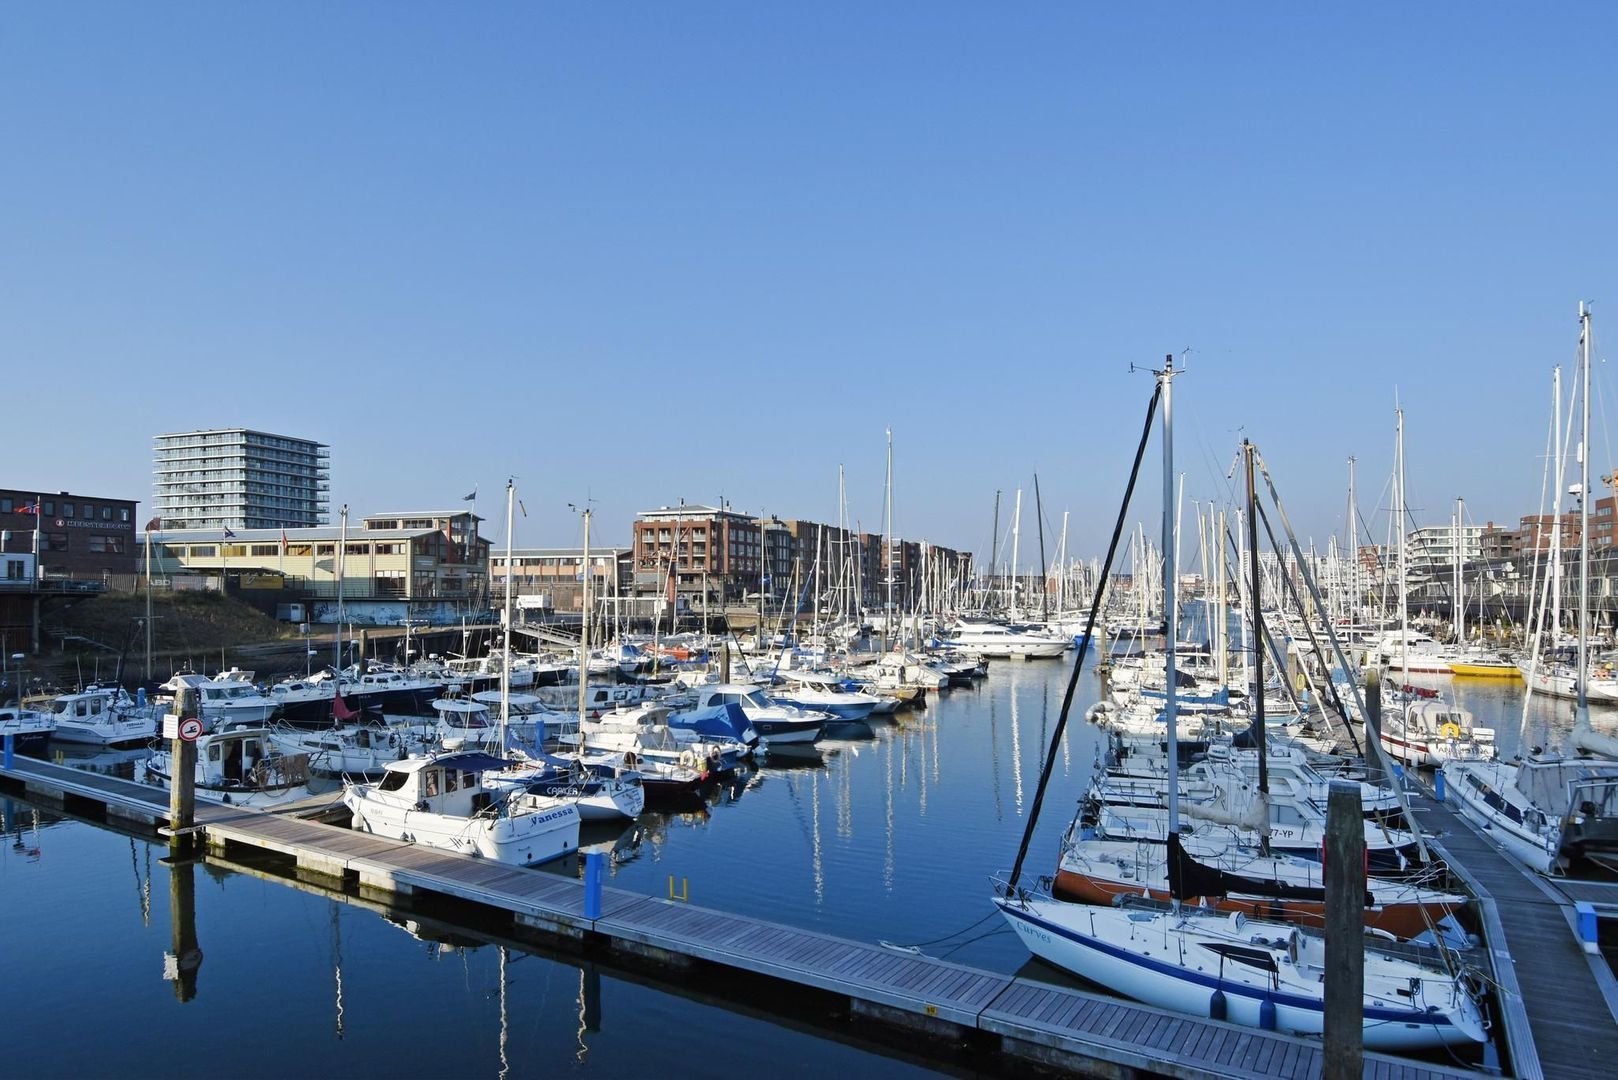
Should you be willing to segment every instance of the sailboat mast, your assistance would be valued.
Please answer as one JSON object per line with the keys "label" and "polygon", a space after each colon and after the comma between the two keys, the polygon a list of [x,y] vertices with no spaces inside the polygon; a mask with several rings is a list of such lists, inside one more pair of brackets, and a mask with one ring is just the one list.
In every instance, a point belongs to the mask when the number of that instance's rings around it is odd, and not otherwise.
{"label": "sailboat mast", "polygon": [[884,430],[887,442],[885,494],[886,498],[883,555],[886,584],[886,608],[884,616],[884,652],[890,646],[892,635],[894,573],[892,552],[893,534],[892,488],[893,484],[892,445],[891,427]]}
{"label": "sailboat mast", "polygon": [[581,624],[578,703],[579,719],[582,724],[586,718],[588,668],[590,649],[591,574],[590,559],[590,528],[591,510],[586,506],[582,511],[583,527],[583,542],[582,561],[583,575],[581,595]]}
{"label": "sailboat mast", "polygon": [[1265,637],[1261,597],[1261,583],[1254,474],[1254,447],[1249,440],[1243,439],[1243,446],[1246,470],[1247,523],[1248,545],[1252,555],[1250,597],[1254,642],[1254,667],[1252,736],[1258,751],[1259,789],[1264,818],[1260,833],[1260,853],[1262,857],[1269,857],[1269,838],[1267,746],[1263,664]]}
{"label": "sailboat mast", "polygon": [[506,573],[504,607],[502,612],[503,652],[500,674],[500,709],[497,747],[500,754],[505,755],[510,709],[511,636],[513,596],[514,479],[508,478],[506,492],[507,496],[506,559]]}
{"label": "sailboat mast", "polygon": [[1167,787],[1168,834],[1177,837],[1179,829],[1176,648],[1178,632],[1177,619],[1176,514],[1172,417],[1172,380],[1174,376],[1173,357],[1170,353],[1165,360],[1165,368],[1157,375],[1162,397],[1163,499],[1162,504],[1162,541],[1165,638],[1165,693],[1164,712],[1167,740],[1166,746],[1170,775]]}
{"label": "sailboat mast", "polygon": [[338,685],[340,690],[340,676],[342,669],[342,644],[343,630],[345,569],[348,508],[344,503],[340,509],[340,531],[338,548],[336,558],[336,632],[334,636],[334,669],[339,675]]}
{"label": "sailboat mast", "polygon": [[1409,653],[1408,602],[1408,584],[1406,567],[1405,518],[1405,474],[1402,408],[1396,408],[1396,476],[1397,496],[1394,502],[1395,528],[1397,547],[1397,564],[1401,635],[1401,660],[1404,682],[1409,683],[1408,657]]}
{"label": "sailboat mast", "polygon": [[1357,502],[1355,488],[1356,479],[1355,474],[1356,458],[1351,455],[1348,459],[1349,478],[1348,483],[1347,533],[1348,542],[1346,555],[1350,562],[1350,601],[1348,611],[1349,622],[1352,627],[1359,624],[1360,606]]}
{"label": "sailboat mast", "polygon": [[1010,616],[1014,622],[1018,616],[1017,593],[1019,581],[1020,535],[1020,517],[1022,490],[1018,488],[1016,494],[1012,531],[1011,586]]}
{"label": "sailboat mast", "polygon": [[1049,616],[1047,569],[1044,540],[1042,501],[1037,473],[1034,473],[1034,479],[1036,498],[1036,520],[1040,553],[1040,573],[1039,580],[1041,596],[1041,611],[1042,619],[1048,622]]}
{"label": "sailboat mast", "polygon": [[1457,646],[1463,643],[1464,618],[1462,590],[1463,586],[1463,551],[1462,547],[1464,530],[1463,519],[1464,501],[1457,496],[1453,536],[1454,572],[1454,585],[1452,594],[1453,634],[1454,641]]}
{"label": "sailboat mast", "polygon": [[1588,668],[1590,542],[1589,537],[1589,488],[1591,370],[1590,355],[1590,312],[1582,300],[1579,304],[1581,360],[1582,402],[1581,432],[1579,451],[1581,469],[1580,492],[1580,595],[1577,668],[1577,725],[1581,728],[1588,728],[1588,705],[1587,690]]}
{"label": "sailboat mast", "polygon": [[991,536],[990,585],[992,595],[994,592],[995,579],[998,574],[998,526],[1001,497],[1002,493],[998,488],[995,493],[993,524],[993,530]]}

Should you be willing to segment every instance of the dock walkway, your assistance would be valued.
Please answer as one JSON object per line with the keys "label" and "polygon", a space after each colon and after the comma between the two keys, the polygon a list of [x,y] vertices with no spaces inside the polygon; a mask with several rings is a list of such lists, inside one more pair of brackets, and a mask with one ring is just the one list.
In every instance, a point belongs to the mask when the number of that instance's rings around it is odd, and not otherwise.
{"label": "dock walkway", "polygon": [[[1618,1068],[1618,1019],[1612,1008],[1612,975],[1603,957],[1587,955],[1577,937],[1570,894],[1591,891],[1576,883],[1568,883],[1566,892],[1512,860],[1460,814],[1421,791],[1409,795],[1425,832],[1437,834],[1435,845],[1449,868],[1468,883],[1483,905],[1486,934],[1502,1001],[1507,1044],[1515,1075],[1526,1080],[1538,1078],[1608,1080]],[[1611,905],[1613,886],[1594,886]]]}
{"label": "dock walkway", "polygon": [[[1319,1042],[1180,1014],[1100,995],[614,888],[603,888],[599,913],[588,917],[583,883],[556,874],[500,864],[310,821],[293,815],[199,802],[196,815],[210,848],[225,854],[247,848],[289,856],[301,871],[397,896],[442,895],[508,913],[519,928],[600,945],[624,954],[677,968],[709,963],[844,997],[852,1014],[878,1023],[967,1043],[978,1053],[1032,1061],[1076,1072],[1126,1076],[1146,1074],[1191,1078],[1315,1077],[1322,1072],[1322,1051]],[[156,825],[167,821],[167,790],[19,757],[12,769],[0,768],[0,790],[61,804],[70,810]],[[1459,1069],[1366,1053],[1364,1075],[1379,1080],[1430,1080],[1473,1075]]]}

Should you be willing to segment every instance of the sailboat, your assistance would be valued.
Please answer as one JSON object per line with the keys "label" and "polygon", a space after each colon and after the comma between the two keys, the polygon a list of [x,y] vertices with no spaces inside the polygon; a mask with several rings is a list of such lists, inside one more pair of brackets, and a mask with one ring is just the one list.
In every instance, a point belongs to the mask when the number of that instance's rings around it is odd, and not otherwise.
{"label": "sailboat", "polygon": [[[1171,877],[1171,906],[1137,898],[1111,906],[1065,902],[1045,888],[1019,889],[1019,876],[1065,724],[1086,647],[1082,645],[1065,704],[1052,739],[1016,864],[994,899],[1000,911],[1034,956],[1131,998],[1195,1015],[1219,1015],[1238,1024],[1319,1035],[1324,1029],[1325,940],[1287,923],[1251,920],[1240,911],[1229,913],[1185,905],[1184,882]],[[1468,985],[1446,971],[1368,949],[1364,970],[1364,1044],[1367,1049],[1399,1050],[1474,1043],[1485,1038],[1479,1010]],[[1166,786],[1167,846],[1177,852],[1180,841],[1176,689],[1177,573],[1175,567],[1171,382],[1175,372],[1171,356],[1158,376],[1152,411],[1161,397],[1164,468],[1163,561],[1166,687],[1164,712],[1170,773]],[[1122,524],[1121,515],[1102,571],[1110,571]],[[1126,508],[1139,466],[1139,455],[1125,497]],[[1262,706],[1255,713],[1255,728],[1263,732]],[[1149,437],[1150,410],[1140,450]],[[1099,594],[1092,608],[1092,624],[1099,607]]]}
{"label": "sailboat", "polygon": [[[1550,876],[1577,873],[1586,862],[1618,871],[1618,739],[1593,730],[1589,716],[1591,673],[1588,642],[1590,615],[1589,547],[1590,311],[1580,304],[1582,408],[1580,506],[1581,515],[1578,640],[1575,662],[1567,676],[1575,701],[1575,723],[1570,738],[1574,754],[1533,754],[1521,761],[1449,761],[1443,766],[1445,780],[1463,814],[1483,826],[1509,855],[1536,871]],[[1530,696],[1540,688],[1537,667],[1531,662],[1527,672]]]}
{"label": "sailboat", "polygon": [[1399,706],[1385,711],[1380,730],[1380,740],[1387,753],[1411,766],[1439,766],[1451,759],[1488,759],[1495,756],[1493,730],[1474,724],[1471,713],[1439,698],[1436,691],[1420,691],[1408,685],[1410,672],[1451,672],[1450,659],[1440,651],[1429,652],[1422,647],[1421,636],[1410,631],[1405,523],[1406,502],[1403,410],[1396,409],[1395,491],[1393,504],[1396,520],[1398,595],[1400,626],[1382,652],[1382,660],[1387,663],[1396,652],[1403,683],[1389,700]]}

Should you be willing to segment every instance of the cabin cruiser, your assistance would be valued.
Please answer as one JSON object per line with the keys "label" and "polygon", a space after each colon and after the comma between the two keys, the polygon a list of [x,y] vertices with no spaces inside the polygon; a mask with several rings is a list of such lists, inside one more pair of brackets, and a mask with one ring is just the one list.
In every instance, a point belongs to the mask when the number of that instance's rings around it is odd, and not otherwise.
{"label": "cabin cruiser", "polygon": [[60,695],[51,701],[50,708],[55,724],[52,739],[57,742],[98,746],[115,746],[145,742],[154,737],[157,730],[156,709],[136,702],[120,687],[90,687],[76,693]]}
{"label": "cabin cruiser", "polygon": [[645,806],[646,794],[640,772],[628,769],[592,770],[581,756],[522,755],[507,758],[507,768],[485,773],[485,781],[490,787],[511,788],[575,803],[582,821],[622,821],[637,818]]}
{"label": "cabin cruiser", "polygon": [[484,776],[507,769],[508,761],[475,751],[454,751],[389,763],[381,780],[374,783],[344,782],[343,802],[351,810],[353,829],[513,865],[534,865],[563,857],[578,848],[581,817],[575,802],[487,784]]}
{"label": "cabin cruiser", "polygon": [[159,688],[174,693],[189,689],[196,694],[198,715],[208,730],[263,726],[281,708],[277,701],[261,693],[251,681],[251,673],[234,669],[213,679],[197,674],[177,674]]}
{"label": "cabin cruiser", "polygon": [[438,733],[431,728],[406,724],[387,724],[356,723],[313,729],[280,725],[275,728],[276,738],[284,753],[309,755],[311,762],[311,772],[323,776],[369,776],[380,773],[388,763],[415,754],[424,753],[438,744]]}
{"label": "cabin cruiser", "polygon": [[732,705],[738,706],[757,735],[760,742],[766,746],[813,742],[821,735],[829,714],[823,711],[813,711],[770,699],[759,687],[731,683],[699,687],[696,708],[672,714],[669,721],[672,726],[690,726],[698,717]]}
{"label": "cabin cruiser", "polygon": [[403,716],[432,716],[434,711],[433,703],[444,695],[445,682],[392,667],[367,667],[364,671],[352,666],[344,672],[352,685],[360,703],[379,708],[384,714]]}
{"label": "cabin cruiser", "polygon": [[1039,633],[1001,623],[982,620],[962,620],[942,636],[947,643],[990,658],[1059,658],[1072,644],[1070,638]]}
{"label": "cabin cruiser", "polygon": [[45,757],[55,726],[53,716],[30,709],[22,708],[15,702],[0,709],[0,738],[10,738],[13,752],[34,757]]}
{"label": "cabin cruiser", "polygon": [[[201,736],[196,743],[195,791],[198,798],[226,804],[264,808],[308,797],[311,755],[284,752],[272,731],[261,728],[219,731]],[[172,750],[165,748],[155,752],[144,762],[145,781],[160,786],[169,786],[172,772]]]}
{"label": "cabin cruiser", "polygon": [[581,750],[620,755],[623,764],[630,769],[647,762],[677,765],[698,772],[715,773],[733,770],[751,751],[751,746],[732,735],[674,726],[668,723],[669,713],[665,706],[642,706],[637,708],[616,710],[596,719],[581,722],[579,734],[562,736],[562,745]]}
{"label": "cabin cruiser", "polygon": [[854,691],[836,676],[826,673],[795,670],[781,673],[789,685],[772,691],[769,698],[776,703],[793,706],[806,711],[826,713],[842,721],[864,721],[884,706],[881,711],[891,713],[897,701]]}
{"label": "cabin cruiser", "polygon": [[287,678],[272,685],[268,696],[281,708],[280,719],[296,726],[328,727],[335,717],[340,720],[363,714],[378,716],[383,712],[379,702],[367,701],[358,684],[346,675],[336,673],[328,668],[306,677]]}

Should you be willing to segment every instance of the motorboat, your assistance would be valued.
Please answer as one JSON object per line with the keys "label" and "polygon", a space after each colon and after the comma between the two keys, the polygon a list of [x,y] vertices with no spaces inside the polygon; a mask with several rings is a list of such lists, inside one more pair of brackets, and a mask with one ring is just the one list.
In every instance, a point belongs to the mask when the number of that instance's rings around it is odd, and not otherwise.
{"label": "motorboat", "polygon": [[1072,640],[1064,636],[1043,634],[997,622],[982,620],[962,620],[942,635],[947,643],[990,658],[1018,658],[1027,659],[1060,657],[1072,644]]}
{"label": "motorboat", "polygon": [[561,858],[578,848],[581,817],[575,802],[487,784],[484,776],[507,768],[507,761],[478,751],[454,751],[389,763],[380,782],[345,782],[342,800],[351,811],[353,829],[513,865],[533,865]]}
{"label": "motorboat", "polygon": [[772,699],[759,687],[733,683],[703,686],[698,689],[695,708],[671,714],[669,722],[672,726],[690,726],[700,717],[724,710],[728,706],[738,706],[764,746],[814,742],[823,732],[829,713],[799,707]]}
{"label": "motorboat", "polygon": [[[261,728],[218,731],[201,736],[196,742],[195,791],[199,799],[234,805],[266,808],[307,797],[312,758],[309,754],[284,752],[273,731]],[[147,783],[169,787],[172,770],[172,750],[165,747],[154,752],[144,763],[144,777]]]}
{"label": "motorboat", "polygon": [[90,686],[79,692],[61,695],[51,700],[50,709],[55,726],[51,737],[55,742],[96,746],[131,745],[148,741],[156,735],[158,722],[155,708],[134,701],[122,687],[104,687]]}
{"label": "motorboat", "polygon": [[10,739],[13,752],[34,757],[43,757],[48,753],[48,749],[56,724],[55,719],[50,715],[12,703],[0,709],[0,739]]}
{"label": "motorboat", "polygon": [[635,819],[645,809],[646,793],[640,772],[630,769],[593,770],[580,755],[522,755],[507,758],[507,768],[485,773],[485,782],[491,787],[514,788],[545,796],[574,802],[583,821],[621,821]]}
{"label": "motorboat", "polygon": [[242,678],[234,671],[215,678],[194,674],[177,674],[159,687],[174,694],[187,689],[196,695],[197,715],[209,730],[237,727],[259,727],[267,723],[280,709],[280,703],[262,693],[251,681],[249,672]]}

